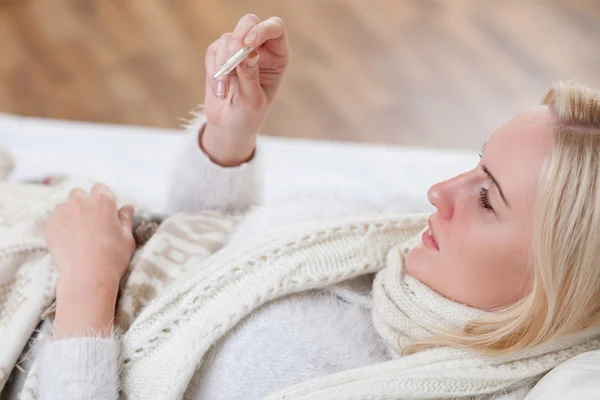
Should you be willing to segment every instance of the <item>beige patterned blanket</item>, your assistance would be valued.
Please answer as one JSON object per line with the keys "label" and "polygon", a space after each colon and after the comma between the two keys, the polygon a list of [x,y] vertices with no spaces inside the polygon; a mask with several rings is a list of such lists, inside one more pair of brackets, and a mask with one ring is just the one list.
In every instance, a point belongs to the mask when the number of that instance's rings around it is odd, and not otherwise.
{"label": "beige patterned blanket", "polygon": [[[0,183],[0,392],[5,385],[12,371],[17,365],[27,342],[54,300],[57,277],[44,241],[42,231],[46,219],[55,206],[66,199],[71,189],[78,186],[89,189],[93,182],[70,178],[54,186]],[[116,313],[116,326],[124,332],[146,304],[156,298],[171,283],[186,276],[195,265],[218,250],[240,217],[216,212],[204,212],[191,215],[182,214],[169,217],[158,226],[158,222],[138,217],[136,236],[139,244],[148,240],[146,244],[137,250],[132,260],[129,273],[123,280]],[[35,398],[32,388],[36,387],[36,368],[32,367],[29,373],[21,398]],[[126,199],[119,198],[119,205],[125,204]],[[155,229],[155,234],[149,239]]]}

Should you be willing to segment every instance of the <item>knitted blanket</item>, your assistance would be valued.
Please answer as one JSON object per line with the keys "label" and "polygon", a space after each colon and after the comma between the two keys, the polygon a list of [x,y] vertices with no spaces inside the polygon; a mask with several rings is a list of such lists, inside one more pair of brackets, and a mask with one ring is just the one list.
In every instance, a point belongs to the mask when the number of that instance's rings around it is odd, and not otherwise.
{"label": "knitted blanket", "polygon": [[[90,188],[93,183],[71,177],[54,186],[5,183],[0,183],[0,341],[0,391],[4,387],[24,348],[42,318],[52,314],[50,306],[54,301],[57,277],[43,238],[43,227],[47,218],[56,205],[66,199],[71,189],[75,187]],[[138,210],[134,216],[134,236],[139,247],[131,261],[129,272],[123,279],[116,311],[115,325],[121,331],[126,331],[132,322],[148,303],[158,296],[173,282],[188,273],[191,266],[195,266],[219,249],[239,217],[213,212],[177,215],[162,222],[151,214]],[[37,370],[34,362],[26,380],[21,399],[35,398],[37,383]],[[120,198],[118,203],[125,204],[125,199]]]}

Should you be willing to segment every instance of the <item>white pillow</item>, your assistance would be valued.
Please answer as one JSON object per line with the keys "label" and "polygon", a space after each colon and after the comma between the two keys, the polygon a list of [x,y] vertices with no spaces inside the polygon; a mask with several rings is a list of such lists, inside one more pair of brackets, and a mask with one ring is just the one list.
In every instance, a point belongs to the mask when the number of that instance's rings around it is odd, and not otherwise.
{"label": "white pillow", "polygon": [[533,389],[526,397],[525,400],[562,400],[566,399],[587,400],[596,400],[600,399],[600,350],[585,353],[575,357],[563,363],[547,374]]}

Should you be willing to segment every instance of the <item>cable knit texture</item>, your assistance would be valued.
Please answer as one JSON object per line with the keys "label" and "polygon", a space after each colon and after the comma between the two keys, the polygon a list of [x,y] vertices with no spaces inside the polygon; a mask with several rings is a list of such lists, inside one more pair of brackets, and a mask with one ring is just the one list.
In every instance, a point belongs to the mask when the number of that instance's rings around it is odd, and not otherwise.
{"label": "cable knit texture", "polygon": [[124,390],[144,398],[151,396],[158,398],[177,398],[182,395],[195,369],[208,349],[229,330],[254,310],[270,301],[293,293],[325,287],[376,271],[383,267],[386,251],[396,243],[416,234],[423,227],[424,218],[407,217],[364,217],[364,219],[338,222],[318,223],[254,237],[226,248],[206,260],[195,275],[168,288],[158,301],[151,304],[134,322],[123,338],[124,367],[121,376]]}

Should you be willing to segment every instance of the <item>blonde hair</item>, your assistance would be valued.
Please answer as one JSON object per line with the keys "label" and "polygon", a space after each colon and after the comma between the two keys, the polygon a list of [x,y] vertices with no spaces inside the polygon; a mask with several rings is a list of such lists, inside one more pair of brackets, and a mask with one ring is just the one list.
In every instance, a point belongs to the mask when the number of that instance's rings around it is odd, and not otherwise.
{"label": "blonde hair", "polygon": [[600,93],[580,84],[557,82],[547,93],[541,104],[547,105],[556,118],[553,128],[552,150],[542,170],[535,202],[533,238],[533,284],[531,293],[516,304],[471,322],[460,332],[442,332],[428,340],[412,344],[404,350],[408,354],[432,347],[449,346],[489,355],[499,355],[534,346],[569,334],[578,333],[600,326]]}

